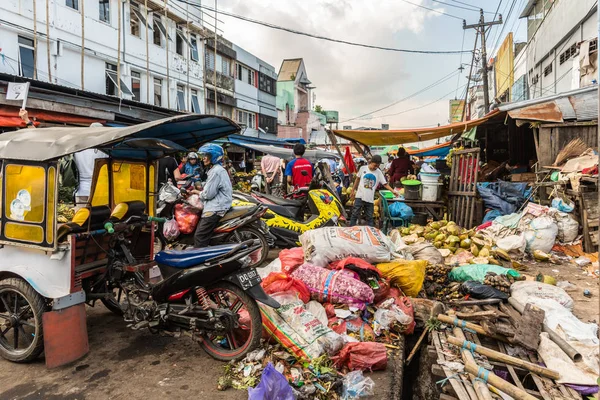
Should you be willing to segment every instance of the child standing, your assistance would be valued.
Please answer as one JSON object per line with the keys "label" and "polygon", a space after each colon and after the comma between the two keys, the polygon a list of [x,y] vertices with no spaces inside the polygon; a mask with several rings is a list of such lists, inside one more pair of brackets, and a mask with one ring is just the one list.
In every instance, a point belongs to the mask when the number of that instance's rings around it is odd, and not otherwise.
{"label": "child standing", "polygon": [[351,194],[350,199],[355,198],[354,205],[352,212],[350,225],[354,227],[357,223],[363,210],[368,226],[374,226],[373,218],[375,190],[381,185],[390,191],[395,192],[388,184],[383,173],[379,168],[382,162],[381,156],[375,154],[368,164],[359,169]]}

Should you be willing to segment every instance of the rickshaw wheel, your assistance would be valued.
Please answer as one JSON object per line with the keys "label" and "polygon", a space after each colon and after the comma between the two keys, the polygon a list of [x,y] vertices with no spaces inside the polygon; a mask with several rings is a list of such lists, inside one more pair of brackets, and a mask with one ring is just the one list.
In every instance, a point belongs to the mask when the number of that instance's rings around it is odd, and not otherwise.
{"label": "rickshaw wheel", "polygon": [[31,286],[21,279],[11,278],[0,281],[0,355],[7,360],[21,363],[33,361],[42,353],[44,344],[43,336],[42,315],[46,308],[45,300]]}

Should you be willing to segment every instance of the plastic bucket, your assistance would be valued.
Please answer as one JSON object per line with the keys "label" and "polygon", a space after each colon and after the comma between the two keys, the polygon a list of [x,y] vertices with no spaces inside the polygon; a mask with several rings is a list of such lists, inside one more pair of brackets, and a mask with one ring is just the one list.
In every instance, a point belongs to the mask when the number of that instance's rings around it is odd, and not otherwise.
{"label": "plastic bucket", "polygon": [[441,183],[423,183],[422,188],[422,200],[425,201],[437,201],[438,199]]}
{"label": "plastic bucket", "polygon": [[423,172],[419,174],[420,179],[423,184],[424,185],[428,183],[438,183],[439,178],[441,174],[439,173],[427,173]]}
{"label": "plastic bucket", "polygon": [[403,185],[404,189],[404,198],[407,200],[419,200],[420,198],[420,192],[421,184],[416,185],[412,184],[408,185]]}
{"label": "plastic bucket", "polygon": [[412,217],[411,222],[412,224],[424,226],[427,225],[427,221],[428,215],[427,213],[422,213],[418,212],[413,214],[415,215]]}

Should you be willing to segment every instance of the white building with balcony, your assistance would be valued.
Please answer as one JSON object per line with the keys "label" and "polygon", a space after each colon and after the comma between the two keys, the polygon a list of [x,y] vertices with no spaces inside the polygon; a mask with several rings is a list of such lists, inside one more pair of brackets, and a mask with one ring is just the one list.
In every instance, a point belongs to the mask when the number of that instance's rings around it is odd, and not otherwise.
{"label": "white building with balcony", "polygon": [[202,113],[205,109],[203,75],[203,40],[206,30],[201,23],[201,11],[183,3],[169,2],[167,8],[162,0],[134,1],[130,0],[53,0],[43,1],[37,0],[1,0],[0,5],[0,64],[0,73],[11,74],[129,100],[136,101],[174,110]]}

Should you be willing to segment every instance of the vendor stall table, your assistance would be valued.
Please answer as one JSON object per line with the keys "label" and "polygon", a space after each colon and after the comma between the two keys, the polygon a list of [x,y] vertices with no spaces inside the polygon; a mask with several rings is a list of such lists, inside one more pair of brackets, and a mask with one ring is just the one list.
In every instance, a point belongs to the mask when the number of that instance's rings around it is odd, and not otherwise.
{"label": "vendor stall table", "polygon": [[412,200],[407,200],[399,199],[393,198],[395,199],[387,199],[388,203],[400,201],[411,207],[415,211],[426,211],[433,217],[434,221],[442,220],[446,209],[446,204],[442,201],[434,201]]}

